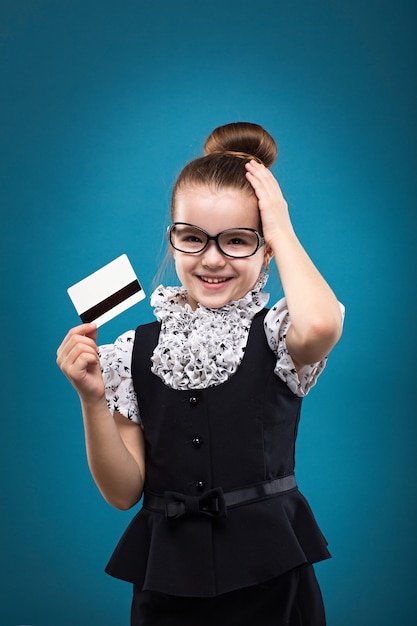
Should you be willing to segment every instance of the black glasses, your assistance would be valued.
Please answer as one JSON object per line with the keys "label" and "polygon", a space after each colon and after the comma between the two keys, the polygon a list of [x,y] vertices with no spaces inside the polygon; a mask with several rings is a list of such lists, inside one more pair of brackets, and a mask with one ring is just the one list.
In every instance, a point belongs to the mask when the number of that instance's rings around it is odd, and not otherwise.
{"label": "black glasses", "polygon": [[245,228],[235,228],[222,231],[216,235],[212,236],[202,229],[191,224],[180,222],[174,222],[168,229],[169,240],[173,248],[181,252],[189,254],[198,254],[205,250],[211,240],[215,242],[220,252],[229,257],[236,258],[245,258],[253,255],[266,243],[264,238],[255,229]]}

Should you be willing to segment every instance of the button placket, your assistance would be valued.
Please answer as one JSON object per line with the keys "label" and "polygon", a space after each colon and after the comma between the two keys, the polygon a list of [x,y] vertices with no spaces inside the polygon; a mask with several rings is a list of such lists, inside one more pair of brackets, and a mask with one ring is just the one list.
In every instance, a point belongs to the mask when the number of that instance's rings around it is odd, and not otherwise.
{"label": "button placket", "polygon": [[[194,434],[191,439],[192,446],[196,449],[200,449],[203,443],[203,438],[198,434]],[[195,480],[191,483],[194,487],[198,492],[204,491],[206,487],[206,482],[203,480]],[[191,409],[195,408],[199,403],[199,399],[198,395],[191,395],[187,398]],[[199,414],[199,411],[196,412]]]}

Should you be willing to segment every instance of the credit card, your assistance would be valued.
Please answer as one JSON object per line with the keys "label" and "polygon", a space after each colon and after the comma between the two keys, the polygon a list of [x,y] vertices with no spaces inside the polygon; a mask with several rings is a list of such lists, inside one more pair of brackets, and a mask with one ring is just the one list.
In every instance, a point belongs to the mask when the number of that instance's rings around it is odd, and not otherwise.
{"label": "credit card", "polygon": [[100,326],[145,298],[145,294],[132,266],[126,254],[123,254],[97,271],[70,287],[67,291],[70,298],[83,323],[93,322]]}

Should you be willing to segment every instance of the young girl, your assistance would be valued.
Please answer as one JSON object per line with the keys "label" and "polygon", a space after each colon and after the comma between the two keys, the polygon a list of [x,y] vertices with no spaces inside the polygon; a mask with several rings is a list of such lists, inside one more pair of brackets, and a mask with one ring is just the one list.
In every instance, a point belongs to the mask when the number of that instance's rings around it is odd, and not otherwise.
{"label": "young girl", "polygon": [[[91,323],[72,328],[58,350],[57,362],[80,396],[89,466],[98,488],[109,503],[122,510],[135,506],[143,494],[143,505],[120,541],[105,571],[134,584],[131,625],[223,626],[324,626],[325,620],[322,599],[311,563],[330,557],[325,540],[304,497],[298,491],[294,475],[294,452],[302,398],[316,382],[329,353],[341,335],[343,309],[295,236],[282,191],[269,169],[278,154],[274,140],[260,125],[237,122],[215,129],[205,143],[205,156],[188,163],[173,188],[169,242],[181,287],[158,287],[151,298],[157,320],[124,334],[114,344],[96,348],[97,328]],[[269,310],[265,308],[269,296],[263,290],[272,256],[276,262],[285,296]]]}

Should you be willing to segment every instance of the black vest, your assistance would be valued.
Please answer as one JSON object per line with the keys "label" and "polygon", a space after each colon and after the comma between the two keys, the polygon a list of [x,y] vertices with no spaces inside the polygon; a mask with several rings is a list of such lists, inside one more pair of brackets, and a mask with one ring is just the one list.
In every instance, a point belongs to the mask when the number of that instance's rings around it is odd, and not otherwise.
{"label": "black vest", "polygon": [[[146,470],[145,491],[162,495],[169,490],[196,497],[220,486],[225,492],[290,475],[294,472],[294,452],[301,406],[301,401],[274,372],[275,358],[267,343],[263,326],[264,310],[253,319],[244,357],[235,374],[226,383],[202,390],[179,391],[171,389],[150,371],[150,358],[158,340],[159,322],[137,327],[132,358],[132,375],[146,440]],[[304,498],[296,488],[288,492],[229,509],[226,517],[211,517],[204,515],[184,515],[177,519],[167,519],[163,512],[156,512],[143,508],[132,521],[119,543],[106,569],[109,574],[133,582],[146,589],[177,595],[212,596],[272,578],[304,563],[318,561],[329,557],[325,541]]]}

